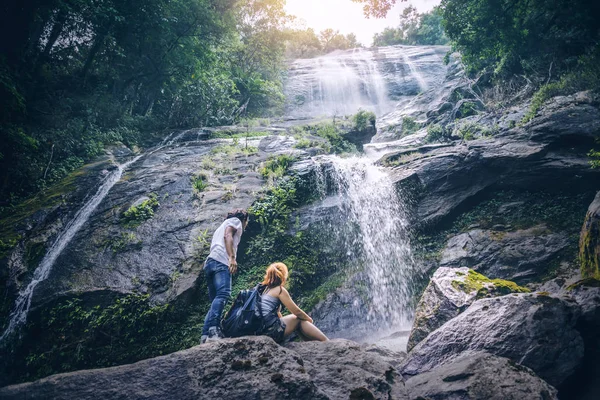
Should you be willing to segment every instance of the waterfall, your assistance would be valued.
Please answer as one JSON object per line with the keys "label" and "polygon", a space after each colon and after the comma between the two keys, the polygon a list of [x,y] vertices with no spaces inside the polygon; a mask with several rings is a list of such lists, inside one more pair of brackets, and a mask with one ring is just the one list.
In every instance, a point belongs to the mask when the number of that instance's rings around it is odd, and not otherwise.
{"label": "waterfall", "polygon": [[389,99],[387,85],[381,70],[376,61],[374,52],[362,49],[354,49],[340,54],[335,53],[312,59],[296,60],[291,67],[291,74],[286,87],[286,97],[288,101],[287,114],[294,117],[346,115],[352,114],[362,108],[380,114],[391,111],[393,105]]}
{"label": "waterfall", "polygon": [[341,213],[347,220],[340,221],[338,234],[345,239],[347,250],[357,254],[368,280],[369,322],[370,329],[381,334],[393,330],[404,330],[410,328],[413,316],[412,307],[412,281],[415,275],[415,269],[409,239],[409,230],[406,206],[398,194],[395,186],[385,169],[374,165],[372,161],[365,157],[340,158],[333,156],[325,159],[330,166],[327,173],[340,200],[339,205]]}
{"label": "waterfall", "polygon": [[13,332],[17,327],[25,322],[30,308],[33,293],[38,284],[47,279],[56,260],[68,244],[89,218],[93,212],[105,197],[113,186],[117,183],[128,166],[137,161],[142,155],[138,155],[137,157],[121,165],[114,171],[107,176],[97,191],[77,212],[73,218],[59,235],[42,260],[34,272],[33,277],[31,281],[26,288],[20,291],[16,300],[14,310],[11,312],[9,324],[7,328],[0,338],[0,343]]}

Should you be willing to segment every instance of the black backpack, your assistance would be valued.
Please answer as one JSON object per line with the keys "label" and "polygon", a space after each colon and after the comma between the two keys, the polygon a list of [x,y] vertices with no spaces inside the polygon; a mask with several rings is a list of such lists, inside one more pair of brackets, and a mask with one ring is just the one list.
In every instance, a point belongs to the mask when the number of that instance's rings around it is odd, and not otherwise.
{"label": "black backpack", "polygon": [[261,296],[264,289],[264,285],[259,284],[252,289],[248,289],[240,291],[232,306],[221,322],[221,327],[223,334],[227,337],[237,337],[257,334],[263,329],[263,319],[261,305]]}

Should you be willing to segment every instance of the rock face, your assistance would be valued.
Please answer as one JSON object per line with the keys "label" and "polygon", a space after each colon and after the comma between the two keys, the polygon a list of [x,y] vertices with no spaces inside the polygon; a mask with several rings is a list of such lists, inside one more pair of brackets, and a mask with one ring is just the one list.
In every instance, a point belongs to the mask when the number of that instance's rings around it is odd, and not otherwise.
{"label": "rock face", "polygon": [[449,240],[442,254],[440,265],[447,267],[469,267],[488,276],[519,281],[527,281],[544,273],[548,262],[563,251],[569,244],[569,239],[567,234],[563,232],[551,232],[544,226],[537,226],[529,229],[509,232],[477,229],[457,235]]}
{"label": "rock face", "polygon": [[511,282],[492,281],[465,267],[459,268],[453,268],[441,267],[434,273],[417,306],[413,325],[408,342],[408,352],[428,335],[448,321],[460,314],[479,298],[494,295],[501,295],[513,291],[525,291]]}
{"label": "rock face", "polygon": [[206,344],[168,355],[128,365],[56,375],[33,382],[0,388],[0,397],[7,400],[24,398],[31,399],[81,400],[102,398],[121,399],[249,399],[396,400],[421,399],[475,400],[486,399],[556,399],[556,390],[538,377],[530,370],[507,359],[484,352],[468,352],[405,382],[394,366],[400,356],[375,346],[366,347],[346,340],[336,340],[324,343],[316,342],[292,343],[286,348],[277,345],[268,337],[243,337]]}
{"label": "rock face", "polygon": [[403,380],[390,364],[375,353],[367,352],[355,343],[347,341],[334,341],[327,343],[298,343],[287,349],[279,346],[268,337],[248,337],[237,339],[230,339],[191,348],[187,350],[125,366],[55,375],[35,382],[11,386],[0,389],[0,398],[5,399],[96,399],[100,398],[121,399],[261,399],[400,399],[408,399]]}
{"label": "rock face", "polygon": [[497,357],[485,352],[465,352],[451,363],[437,366],[431,370],[408,380],[406,386],[413,399],[492,400],[543,400],[558,399],[556,389],[538,377],[528,368],[515,363],[507,358]]}
{"label": "rock face", "polygon": [[325,395],[332,399],[348,399],[348,393],[350,398],[363,399],[401,399],[408,398],[402,377],[385,359],[375,352],[366,351],[356,343],[344,340],[337,340],[324,343],[313,342],[301,343],[291,343],[288,347],[297,353],[305,362],[305,369],[317,387],[323,391]]}
{"label": "rock face", "polygon": [[[555,190],[566,189],[573,191],[585,185],[598,185],[600,181],[600,172],[590,169],[586,155],[588,150],[593,144],[596,133],[600,127],[600,111],[595,105],[597,101],[591,94],[578,94],[552,100],[532,121],[520,127],[501,129],[491,136],[459,141],[452,141],[450,146],[438,147],[424,147],[426,132],[420,132],[397,141],[366,146],[367,152],[389,158],[395,152],[405,156],[398,159],[400,163],[394,170],[395,180],[400,188],[413,192],[415,207],[413,222],[416,227],[430,226],[448,217],[460,207],[465,205],[476,196],[492,188],[510,188]],[[483,120],[476,126],[480,129],[492,129],[494,125]]]}
{"label": "rock face", "polygon": [[585,277],[600,279],[600,191],[590,206],[587,213],[580,237],[580,258],[582,265],[582,275]]}
{"label": "rock face", "polygon": [[452,360],[463,352],[483,350],[495,355],[508,358],[530,368],[543,379],[555,386],[560,384],[574,372],[582,360],[584,348],[581,334],[574,328],[581,311],[576,304],[547,296],[531,294],[513,294],[505,296],[479,300],[472,304],[466,311],[449,321],[433,332],[414,348],[401,368],[403,375],[411,376],[432,370],[436,365]]}

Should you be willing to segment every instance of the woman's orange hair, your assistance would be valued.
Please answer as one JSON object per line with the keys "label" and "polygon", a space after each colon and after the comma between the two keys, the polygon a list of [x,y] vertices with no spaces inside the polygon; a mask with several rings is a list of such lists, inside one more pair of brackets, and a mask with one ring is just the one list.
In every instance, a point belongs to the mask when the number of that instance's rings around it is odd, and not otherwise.
{"label": "woman's orange hair", "polygon": [[274,287],[284,285],[288,277],[288,269],[285,264],[280,262],[276,262],[271,264],[267,269],[262,284],[270,287]]}

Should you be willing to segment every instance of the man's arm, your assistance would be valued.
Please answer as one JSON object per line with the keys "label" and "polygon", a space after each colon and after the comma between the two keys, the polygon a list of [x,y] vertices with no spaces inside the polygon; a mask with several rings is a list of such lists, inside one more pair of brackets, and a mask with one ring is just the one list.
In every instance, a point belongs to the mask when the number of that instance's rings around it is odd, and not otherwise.
{"label": "man's arm", "polygon": [[238,230],[232,226],[228,226],[225,231],[224,237],[225,247],[227,253],[229,258],[229,270],[232,275],[236,273],[237,269],[237,265],[236,256],[234,249],[233,243],[233,237]]}

